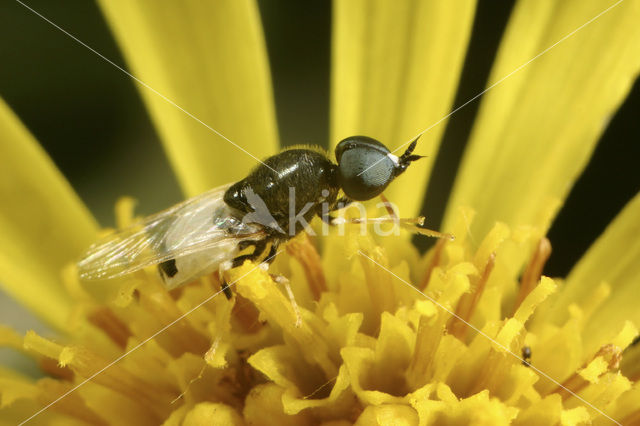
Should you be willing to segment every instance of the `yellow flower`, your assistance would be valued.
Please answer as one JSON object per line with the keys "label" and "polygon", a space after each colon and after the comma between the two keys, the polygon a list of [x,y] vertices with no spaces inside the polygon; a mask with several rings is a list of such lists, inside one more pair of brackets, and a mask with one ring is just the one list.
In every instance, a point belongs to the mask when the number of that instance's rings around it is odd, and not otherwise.
{"label": "yellow flower", "polygon": [[[73,261],[100,233],[93,218],[39,146],[4,103],[0,104],[0,235],[0,282],[9,293],[61,332],[53,339],[0,327],[0,343],[35,358],[48,377],[37,380],[0,368],[0,420],[4,425],[29,419],[33,424],[353,424],[608,424],[613,420],[627,424],[640,422],[640,345],[630,346],[640,326],[635,294],[640,281],[640,196],[635,196],[564,280],[539,276],[551,246],[544,236],[558,209],[591,154],[607,120],[623,100],[640,68],[640,1],[549,2],[519,0],[511,17],[488,85],[498,84],[484,98],[445,218],[445,230],[457,236],[454,242],[442,240],[423,257],[402,237],[331,235],[313,243],[305,234],[291,241],[272,269],[289,278],[302,320],[298,325],[296,309],[268,273],[248,263],[228,273],[238,295],[232,302],[212,296],[220,287],[212,276],[167,293],[152,272],[143,271],[103,287],[84,285],[77,280]],[[212,133],[209,125],[258,158],[275,153],[278,144],[267,62],[257,8],[253,1],[175,2],[104,0],[100,3],[134,74],[185,194],[193,195],[247,172],[255,160]],[[474,14],[476,2],[391,2],[384,0],[334,1],[331,142],[353,134],[367,134],[397,146],[450,112]],[[416,213],[431,165],[424,161],[411,168],[386,193],[406,217]],[[116,207],[120,227],[134,221],[131,201],[124,198]],[[424,133],[422,144],[436,151],[442,130],[441,124]],[[508,74],[559,40],[563,41],[512,75]]]}

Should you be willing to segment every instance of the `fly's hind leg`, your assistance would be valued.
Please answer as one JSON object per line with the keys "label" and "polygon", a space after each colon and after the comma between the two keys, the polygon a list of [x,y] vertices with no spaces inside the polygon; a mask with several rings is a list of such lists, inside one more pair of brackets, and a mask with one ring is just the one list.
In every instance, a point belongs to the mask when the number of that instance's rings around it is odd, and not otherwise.
{"label": "fly's hind leg", "polygon": [[230,262],[224,262],[219,265],[218,272],[219,281],[221,284],[221,289],[227,299],[230,300],[232,297],[232,293],[230,288],[226,281],[224,276],[224,272],[230,268]]}
{"label": "fly's hind leg", "polygon": [[272,241],[270,249],[266,257],[264,258],[263,263],[270,265],[275,259],[279,245],[279,243],[276,239],[276,241]]}

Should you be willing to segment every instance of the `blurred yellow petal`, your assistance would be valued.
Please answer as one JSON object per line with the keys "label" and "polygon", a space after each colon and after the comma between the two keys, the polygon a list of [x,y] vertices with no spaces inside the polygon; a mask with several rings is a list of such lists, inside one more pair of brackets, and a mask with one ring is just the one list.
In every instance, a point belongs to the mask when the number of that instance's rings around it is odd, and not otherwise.
{"label": "blurred yellow petal", "polygon": [[[229,0],[210,2],[195,0],[175,2],[159,2],[151,0],[101,0],[100,4],[121,48],[133,74],[154,90],[140,86],[141,93],[160,135],[167,153],[184,191],[188,195],[194,195],[212,187],[244,177],[257,160],[273,154],[277,148],[277,131],[266,50],[257,6],[253,0]],[[213,128],[237,144],[240,148],[223,139],[206,126]],[[180,106],[171,105],[163,96]],[[203,123],[189,116],[185,111],[194,116]]]}
{"label": "blurred yellow petal", "polygon": [[508,425],[515,418],[518,413],[518,409],[514,407],[509,407],[496,398],[489,398],[489,392],[485,390],[467,398],[458,400],[455,396],[452,400],[444,400],[444,402],[426,400],[416,401],[415,406],[419,413],[421,420],[421,424],[438,425],[442,424],[465,425]]}
{"label": "blurred yellow petal", "polygon": [[[29,417],[42,403],[48,403],[55,393],[56,387],[69,386],[66,384],[54,384],[52,379],[47,378],[41,379],[37,383],[13,371],[0,367],[0,426],[6,426],[19,424]],[[90,424],[101,425],[105,424],[94,416],[83,416],[86,411],[77,397],[73,396],[61,402],[64,407],[58,407],[54,410],[48,410],[38,417],[29,422],[30,425],[75,425],[80,426]],[[73,410],[79,419],[74,419],[61,414]]]}
{"label": "blurred yellow petal", "polygon": [[[640,420],[640,410],[638,407],[638,401],[640,401],[640,381],[636,381],[631,389],[623,395],[614,403],[612,405],[610,412],[612,416],[623,424],[628,425],[638,424]],[[609,424],[606,419],[601,417],[596,420],[595,424],[600,425],[604,425]]]}
{"label": "blurred yellow petal", "polygon": [[520,426],[521,425],[549,424],[550,425],[558,423],[562,415],[562,402],[559,395],[550,395],[525,409],[519,413],[518,417],[513,424]]}
{"label": "blurred yellow petal", "polygon": [[569,410],[564,410],[561,414],[561,420],[560,422],[562,426],[578,426],[585,425],[590,423],[590,418],[587,409],[584,407],[579,407]]}
{"label": "blurred yellow petal", "polygon": [[184,426],[236,426],[245,425],[240,415],[232,408],[224,404],[208,402],[202,402],[204,403],[197,404],[186,416],[182,424]]}
{"label": "blurred yellow petal", "polygon": [[351,379],[351,385],[361,402],[374,405],[398,402],[402,403],[402,398],[408,391],[403,375],[410,362],[411,354],[415,340],[415,335],[403,321],[385,311],[381,317],[380,336],[376,343],[375,349],[350,347],[345,348],[340,352]]}
{"label": "blurred yellow petal", "polygon": [[418,425],[418,414],[414,409],[405,405],[383,404],[385,405],[373,406],[367,406],[354,424],[358,426],[377,425],[382,426],[386,425],[403,426],[409,426]]}
{"label": "blurred yellow petal", "polygon": [[[392,149],[398,147],[419,132],[441,120],[449,111],[453,101],[467,46],[475,10],[475,0],[450,2],[442,1],[423,1],[419,2],[376,0],[334,1],[333,24],[333,42],[330,145],[334,145],[345,137],[362,134],[378,139]],[[446,121],[436,125],[423,136],[416,152],[432,158],[414,163],[402,177],[404,184],[398,182],[385,193],[391,201],[397,204],[403,216],[415,215],[419,211],[431,168]]]}
{"label": "blurred yellow petal", "polygon": [[[485,95],[453,191],[445,220],[445,229],[449,229],[458,206],[469,206],[479,212],[471,228],[473,235],[483,236],[497,219],[511,226],[532,225],[545,232],[555,213],[586,164],[609,119],[626,96],[640,67],[640,1],[630,0],[619,4],[505,80]],[[587,2],[579,0],[557,2],[522,0],[515,6],[487,86],[492,85],[615,3],[613,0]]]}
{"label": "blurred yellow petal", "polygon": [[2,368],[0,370],[0,408],[4,408],[14,404],[17,400],[24,399],[35,399],[37,392],[36,386],[24,377],[13,371]]}
{"label": "blurred yellow petal", "polygon": [[246,399],[243,411],[243,415],[248,425],[275,426],[304,426],[314,424],[312,419],[307,416],[305,412],[293,416],[285,414],[282,402],[284,389],[279,386],[272,383],[256,385],[250,392]]}
{"label": "blurred yellow petal", "polygon": [[[175,392],[155,383],[148,382],[135,371],[122,364],[110,365],[108,360],[88,349],[78,346],[64,346],[39,336],[35,332],[31,331],[25,335],[24,345],[26,349],[57,361],[59,366],[73,372],[74,375],[81,379],[91,378],[92,384],[101,386],[108,394],[104,399],[111,399],[115,394],[120,398],[125,397],[128,405],[135,405],[139,414],[150,418],[158,419],[163,418],[170,413],[170,402],[176,397]],[[89,398],[95,402],[97,398]],[[128,359],[127,363],[133,361]],[[99,370],[101,374],[96,374]]]}
{"label": "blurred yellow petal", "polygon": [[64,330],[71,303],[61,283],[60,272],[63,266],[78,256],[95,237],[96,227],[94,219],[47,155],[6,104],[0,99],[0,199],[0,234],[2,238],[0,249],[0,285],[10,294],[47,322]]}
{"label": "blurred yellow petal", "polygon": [[595,292],[603,281],[611,285],[611,293],[589,318],[585,326],[584,338],[586,347],[594,350],[596,345],[604,339],[613,338],[628,320],[632,321],[636,327],[640,327],[640,311],[637,305],[637,296],[640,285],[640,243],[640,193],[628,204],[587,252],[569,274],[564,288],[554,307],[552,320],[560,321],[566,318],[568,304],[573,303],[583,303]]}

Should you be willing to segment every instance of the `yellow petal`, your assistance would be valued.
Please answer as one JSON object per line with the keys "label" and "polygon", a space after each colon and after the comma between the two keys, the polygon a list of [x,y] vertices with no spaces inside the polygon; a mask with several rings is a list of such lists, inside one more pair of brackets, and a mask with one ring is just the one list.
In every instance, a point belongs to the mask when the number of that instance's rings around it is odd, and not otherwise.
{"label": "yellow petal", "polygon": [[514,318],[523,324],[528,320],[540,303],[541,303],[548,297],[556,291],[557,286],[553,280],[547,277],[542,276],[540,282],[526,297],[518,308],[514,315]]}
{"label": "yellow petal", "polygon": [[589,424],[590,417],[586,408],[584,407],[578,407],[568,410],[564,410],[561,414],[561,422],[560,422],[562,426],[579,426]]}
{"label": "yellow petal", "polygon": [[[637,422],[640,417],[640,411],[638,408],[638,401],[640,401],[640,382],[636,381],[632,388],[615,401],[608,410],[608,414],[612,416],[615,419],[626,425],[637,424]],[[608,419],[601,417],[593,424],[602,425],[609,424]]]}
{"label": "yellow petal", "polygon": [[[579,395],[589,402],[595,407],[607,407],[621,395],[630,390],[632,386],[632,382],[622,375],[618,373],[609,373],[603,376],[598,384],[592,384],[584,389]],[[578,406],[582,405],[584,409],[588,410],[592,418],[597,417],[601,414],[591,407],[585,405],[580,401],[567,401],[567,406]]]}
{"label": "yellow petal", "polygon": [[[376,0],[334,1],[331,112],[331,146],[346,137],[361,134],[376,138],[391,148],[396,148],[443,118],[451,108],[466,50],[475,10],[475,0],[448,2],[420,2]],[[397,204],[403,216],[413,216],[419,211],[432,163],[432,158],[415,163],[386,193],[389,199]],[[446,121],[442,120],[421,137],[416,153],[435,156]]]}
{"label": "yellow petal", "polygon": [[418,425],[418,414],[414,409],[406,405],[388,404],[377,406],[370,406],[366,407],[355,423],[355,426],[376,425],[382,426],[384,425],[409,426]]}
{"label": "yellow petal", "polygon": [[562,402],[559,395],[553,394],[531,405],[519,413],[518,417],[514,423],[516,425],[521,426],[519,425],[552,424],[557,424],[562,414]]}
{"label": "yellow petal", "polygon": [[35,399],[37,392],[35,385],[25,378],[10,370],[6,370],[3,368],[0,372],[0,409],[10,406],[16,401],[22,399]]}
{"label": "yellow petal", "polygon": [[[496,398],[490,398],[488,391],[485,390],[470,397],[458,401],[457,399],[447,400],[443,399],[444,403],[428,400],[417,401],[414,405],[418,411],[423,424],[486,425],[509,425],[518,413],[518,409],[514,407],[509,407]],[[437,397],[442,397],[439,393]]]}
{"label": "yellow petal", "polygon": [[243,415],[247,424],[252,425],[275,426],[305,426],[313,424],[313,419],[307,413],[303,412],[297,415],[293,416],[285,414],[282,403],[284,389],[279,386],[272,383],[266,383],[258,385],[251,389],[245,401]]}
{"label": "yellow petal", "polygon": [[182,424],[184,426],[224,426],[245,425],[240,415],[231,407],[221,403],[203,402],[196,405],[186,416]]}
{"label": "yellow petal", "polygon": [[552,320],[559,321],[565,318],[569,303],[586,301],[604,280],[611,285],[611,294],[588,319],[584,330],[585,347],[594,350],[600,345],[606,343],[603,339],[614,337],[629,319],[640,329],[640,311],[637,306],[637,295],[640,278],[640,239],[636,236],[640,235],[640,193],[628,204],[592,246],[573,269],[567,278],[566,285],[554,307]]}
{"label": "yellow petal", "polygon": [[[342,366],[339,371],[338,376],[333,380],[328,381],[325,386],[316,388],[312,394],[301,397],[296,397],[290,392],[285,392],[282,397],[282,403],[285,413],[292,415],[304,414],[306,410],[312,408],[315,414],[326,413],[327,417],[349,416],[354,401],[353,392],[349,387],[350,383],[346,367]],[[333,385],[328,396],[324,398],[317,397],[322,391],[326,392],[326,388]]]}
{"label": "yellow petal", "polygon": [[[445,229],[449,229],[458,206],[469,206],[479,212],[471,227],[474,235],[483,236],[497,220],[505,222],[512,228],[518,225],[534,225],[544,232],[576,179],[583,169],[608,121],[627,94],[640,68],[640,2],[626,1],[621,3],[500,83],[485,95],[452,194],[445,220]],[[489,87],[612,5],[614,1],[580,1],[545,2],[536,0],[522,0],[516,5],[503,39],[489,82]]]}
{"label": "yellow petal", "polygon": [[96,232],[96,225],[92,216],[46,154],[6,104],[0,99],[0,211],[0,234],[2,238],[0,249],[0,283],[7,292],[47,322],[61,329],[65,329],[65,322],[70,311],[70,301],[64,290],[59,276],[63,265],[73,260],[92,242]]}
{"label": "yellow petal", "polygon": [[[235,286],[239,294],[252,301],[268,321],[281,327],[285,335],[296,343],[304,359],[319,367],[325,374],[326,378],[337,376],[338,368],[330,357],[329,348],[325,340],[314,331],[308,321],[303,321],[298,327],[296,314],[291,302],[276,288],[270,276],[263,270],[246,263],[244,265],[228,272],[232,282],[238,282]],[[301,309],[301,315],[308,316],[305,311]]]}
{"label": "yellow petal", "polygon": [[[215,186],[244,177],[257,160],[274,153],[277,147],[277,132],[266,51],[257,7],[254,1],[246,0],[158,2],[151,0],[101,0],[100,4],[134,75],[151,88],[140,86],[140,91],[158,130],[173,167],[187,195],[193,195]],[[233,144],[217,135],[208,126],[218,131],[238,145]]]}

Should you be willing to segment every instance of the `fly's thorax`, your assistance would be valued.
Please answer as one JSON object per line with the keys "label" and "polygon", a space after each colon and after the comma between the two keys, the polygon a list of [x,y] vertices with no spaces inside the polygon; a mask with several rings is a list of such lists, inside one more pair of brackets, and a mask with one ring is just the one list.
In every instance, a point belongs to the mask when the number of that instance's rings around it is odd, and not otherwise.
{"label": "fly's thorax", "polygon": [[262,224],[290,237],[298,233],[318,214],[335,204],[339,191],[336,166],[322,153],[307,149],[291,149],[280,153],[265,160],[265,164],[261,164],[244,179],[231,186],[225,194],[224,201],[231,207],[246,214],[242,221]]}

